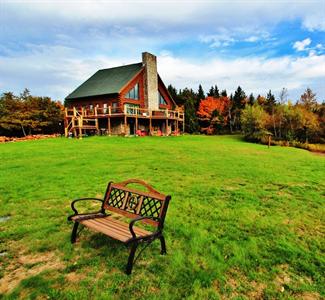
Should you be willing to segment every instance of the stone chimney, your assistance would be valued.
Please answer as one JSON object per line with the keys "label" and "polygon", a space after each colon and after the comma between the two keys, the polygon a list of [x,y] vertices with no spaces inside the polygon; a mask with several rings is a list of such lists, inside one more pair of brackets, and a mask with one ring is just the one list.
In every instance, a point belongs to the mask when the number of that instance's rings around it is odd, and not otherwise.
{"label": "stone chimney", "polygon": [[156,56],[153,55],[147,52],[143,52],[142,55],[142,62],[145,68],[144,79],[144,95],[145,103],[148,109],[152,110],[156,110],[159,109],[158,100],[158,84],[157,65],[157,61]]}

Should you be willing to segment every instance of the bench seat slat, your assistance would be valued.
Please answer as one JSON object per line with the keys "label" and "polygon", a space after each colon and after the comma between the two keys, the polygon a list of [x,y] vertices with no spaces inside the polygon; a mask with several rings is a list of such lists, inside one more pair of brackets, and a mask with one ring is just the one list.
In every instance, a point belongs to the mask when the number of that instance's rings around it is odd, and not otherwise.
{"label": "bench seat slat", "polygon": [[[113,222],[112,226],[115,223],[117,227],[130,233],[129,228],[129,224],[123,222],[116,219],[112,217],[109,218],[109,219],[112,224]],[[153,233],[148,231],[142,228],[136,227],[134,227],[135,231],[135,233],[143,235],[147,235]],[[100,220],[99,218],[98,220]]]}
{"label": "bench seat slat", "polygon": [[[128,224],[115,219],[110,216],[104,218],[90,219],[81,221],[80,223],[94,230],[102,233],[113,238],[118,240],[122,242],[127,242],[132,236],[128,228]],[[133,227],[134,232],[138,236],[146,236],[151,234],[151,232],[137,227]]]}
{"label": "bench seat slat", "polygon": [[128,237],[124,235],[123,235],[119,232],[118,232],[108,229],[95,221],[95,222],[92,220],[88,220],[80,222],[85,225],[89,228],[102,233],[106,235],[122,242],[126,242],[128,239]]}

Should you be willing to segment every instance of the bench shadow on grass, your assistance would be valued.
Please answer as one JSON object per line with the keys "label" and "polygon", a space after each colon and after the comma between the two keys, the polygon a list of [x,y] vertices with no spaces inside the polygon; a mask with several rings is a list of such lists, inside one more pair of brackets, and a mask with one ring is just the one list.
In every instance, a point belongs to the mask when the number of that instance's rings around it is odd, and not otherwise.
{"label": "bench shadow on grass", "polygon": [[117,269],[124,274],[127,261],[129,254],[129,247],[122,243],[109,237],[102,234],[98,233],[89,232],[88,234],[81,234],[78,238],[79,247],[88,252],[90,256],[94,259],[99,259],[99,263],[103,263],[111,269]]}
{"label": "bench shadow on grass", "polygon": [[[98,263],[102,263],[106,265],[111,271],[115,270],[119,271],[126,276],[125,271],[128,259],[130,252],[130,247],[125,245],[121,242],[99,233],[88,232],[87,234],[78,237],[78,241],[79,247],[88,252],[90,256],[89,260],[95,259],[99,259]],[[152,257],[159,257],[160,253],[160,246],[159,239],[147,245],[145,242],[143,245],[139,245],[135,255],[135,259],[133,269],[140,269],[148,264]],[[140,256],[137,258],[138,254]]]}

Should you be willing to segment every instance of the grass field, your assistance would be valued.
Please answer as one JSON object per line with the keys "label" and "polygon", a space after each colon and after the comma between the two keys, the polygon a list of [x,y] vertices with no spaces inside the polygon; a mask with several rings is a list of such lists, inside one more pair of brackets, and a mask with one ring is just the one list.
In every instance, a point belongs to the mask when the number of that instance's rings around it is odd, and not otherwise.
{"label": "grass field", "polygon": [[[324,221],[325,157],[295,148],[271,147],[243,142],[239,137],[223,136],[185,136],[165,138],[139,138],[95,137],[79,140],[61,138],[26,142],[0,144],[0,215],[12,217],[0,220],[0,289],[3,299],[129,299],[133,298],[142,299],[320,299],[325,296]],[[123,245],[99,234],[84,229],[78,242],[73,247],[70,243],[71,224],[66,219],[71,212],[70,205],[71,199],[86,196],[103,196],[108,180],[121,181],[130,178],[144,179],[162,192],[172,195],[165,226],[165,232],[168,255],[161,257],[159,241],[154,242],[135,264],[132,276],[124,275],[124,268],[129,252]]]}

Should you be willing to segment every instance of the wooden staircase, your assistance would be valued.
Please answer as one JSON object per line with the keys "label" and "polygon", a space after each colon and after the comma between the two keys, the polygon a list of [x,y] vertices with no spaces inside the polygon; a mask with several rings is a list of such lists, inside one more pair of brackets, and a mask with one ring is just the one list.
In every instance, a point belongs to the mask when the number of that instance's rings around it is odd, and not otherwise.
{"label": "wooden staircase", "polygon": [[79,112],[75,111],[73,116],[71,116],[71,120],[65,128],[65,136],[68,137],[72,135],[75,137],[83,138],[82,137],[85,130],[94,130],[97,132],[99,131],[98,124],[98,118],[94,119],[86,118],[82,115]]}

